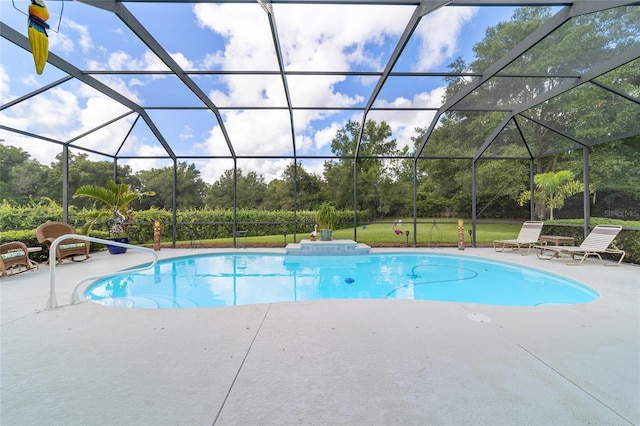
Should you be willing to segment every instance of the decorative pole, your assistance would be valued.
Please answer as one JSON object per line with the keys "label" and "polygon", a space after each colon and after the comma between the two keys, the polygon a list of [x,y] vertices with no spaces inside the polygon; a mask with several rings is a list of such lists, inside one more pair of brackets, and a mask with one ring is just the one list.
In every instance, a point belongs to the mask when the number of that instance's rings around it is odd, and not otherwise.
{"label": "decorative pole", "polygon": [[461,218],[458,221],[458,250],[463,250],[465,249],[464,236],[464,222]]}
{"label": "decorative pole", "polygon": [[160,251],[161,247],[161,225],[160,221],[155,221],[154,224],[154,251]]}

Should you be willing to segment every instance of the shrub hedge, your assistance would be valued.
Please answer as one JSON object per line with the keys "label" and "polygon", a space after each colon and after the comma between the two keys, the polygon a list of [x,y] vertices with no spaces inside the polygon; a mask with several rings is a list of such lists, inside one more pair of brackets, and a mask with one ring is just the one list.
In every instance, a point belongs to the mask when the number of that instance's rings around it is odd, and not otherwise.
{"label": "shrub hedge", "polygon": [[[11,241],[21,241],[31,247],[39,246],[35,233],[36,226],[47,221],[60,221],[62,217],[62,208],[54,203],[50,205],[37,205],[22,207],[13,207],[5,203],[0,206],[0,243]],[[315,211],[298,211],[295,226],[293,212],[289,211],[236,210],[237,231],[247,231],[247,236],[258,236],[290,234],[296,233],[305,235],[312,231],[315,223]],[[233,210],[228,209],[177,210],[176,219],[176,241],[207,240],[233,237]],[[145,211],[137,211],[133,213],[134,224],[130,231],[131,244],[153,244],[154,221],[161,221],[163,242],[171,242],[174,229],[172,215],[170,211],[153,208]],[[72,210],[69,214],[69,222],[79,229],[84,222],[83,216],[89,212]],[[109,238],[106,224],[101,227],[95,227],[89,235],[99,238]],[[339,211],[339,222],[353,223],[353,211]],[[43,247],[43,251],[31,255],[35,260],[43,260],[48,258],[48,251]],[[372,219],[367,211],[358,213],[358,221],[367,222]],[[104,250],[104,245],[92,243],[91,251]]]}
{"label": "shrub hedge", "polygon": [[[50,220],[59,221],[62,217],[62,208],[50,200],[38,203],[33,203],[27,206],[13,206],[6,202],[0,203],[0,243],[11,241],[21,241],[31,248],[39,246],[35,236],[35,229],[39,224]],[[315,211],[298,211],[296,225],[292,211],[236,210],[237,231],[247,231],[247,236],[258,236],[292,234],[307,234],[312,230],[315,223]],[[233,209],[191,209],[177,211],[176,241],[208,240],[233,237]],[[130,232],[131,242],[135,244],[151,244],[153,240],[153,226],[156,219],[162,223],[163,243],[172,241],[173,230],[172,215],[170,211],[153,208],[148,210],[134,212],[133,216],[135,223]],[[640,222],[595,218],[591,218],[591,225],[606,224],[619,224],[626,228],[621,231],[615,241],[616,246],[628,252],[625,261],[640,264]],[[573,236],[576,240],[576,244],[580,244],[584,238],[580,219],[563,219],[559,221],[546,221],[543,234]],[[69,222],[79,228],[84,222],[83,216],[88,211],[69,210]],[[339,211],[339,222],[350,225],[353,223],[353,211]],[[91,236],[99,238],[108,238],[107,225],[93,229]],[[373,221],[368,211],[358,211],[357,216],[359,224]],[[36,260],[44,260],[48,258],[48,251],[44,250],[31,255]],[[92,243],[91,251],[104,250],[104,245]]]}

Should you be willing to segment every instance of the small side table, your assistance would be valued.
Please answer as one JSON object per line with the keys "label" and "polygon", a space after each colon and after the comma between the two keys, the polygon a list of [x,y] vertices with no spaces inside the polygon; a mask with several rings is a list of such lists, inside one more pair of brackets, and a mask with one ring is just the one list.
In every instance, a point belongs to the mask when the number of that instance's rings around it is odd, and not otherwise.
{"label": "small side table", "polygon": [[[573,246],[575,245],[575,239],[572,237],[561,236],[551,235],[541,235],[539,239],[542,246],[544,246],[549,243],[553,243],[553,245],[558,246],[562,245]],[[540,247],[539,253],[541,254],[544,252],[544,248]],[[555,253],[554,258],[559,254]],[[571,256],[573,259],[573,254]]]}
{"label": "small side table", "polygon": [[[27,247],[28,253],[33,253],[37,252],[42,251],[42,247]],[[39,263],[29,259],[29,261],[34,268],[35,266],[36,270],[39,266]]]}
{"label": "small side table", "polygon": [[557,246],[562,245],[567,245],[571,246],[575,245],[575,239],[572,237],[561,236],[549,235],[543,235],[539,237],[541,244],[552,243]]}

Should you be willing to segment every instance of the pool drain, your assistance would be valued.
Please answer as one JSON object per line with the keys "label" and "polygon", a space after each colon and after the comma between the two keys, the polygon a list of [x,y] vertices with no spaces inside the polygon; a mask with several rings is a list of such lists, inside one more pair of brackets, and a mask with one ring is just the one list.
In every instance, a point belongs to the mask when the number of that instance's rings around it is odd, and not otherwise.
{"label": "pool drain", "polygon": [[492,320],[488,317],[484,315],[475,313],[469,313],[465,316],[470,320],[483,323],[487,323],[491,321]]}

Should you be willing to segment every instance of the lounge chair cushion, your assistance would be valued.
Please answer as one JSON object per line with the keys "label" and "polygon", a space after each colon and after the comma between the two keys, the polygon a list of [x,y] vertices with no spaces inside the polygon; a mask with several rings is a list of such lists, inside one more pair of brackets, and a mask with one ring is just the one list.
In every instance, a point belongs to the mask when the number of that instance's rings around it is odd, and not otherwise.
{"label": "lounge chair cushion", "polygon": [[25,252],[21,250],[14,250],[16,251],[12,251],[5,253],[1,254],[0,257],[4,260],[5,260],[17,257],[24,256],[25,254]]}
{"label": "lounge chair cushion", "polygon": [[84,247],[87,244],[83,243],[72,243],[70,244],[62,244],[58,246],[61,250],[64,250],[74,248]]}

